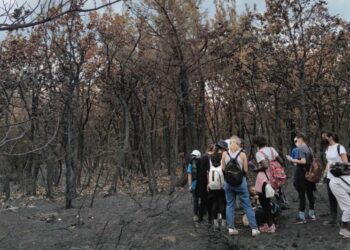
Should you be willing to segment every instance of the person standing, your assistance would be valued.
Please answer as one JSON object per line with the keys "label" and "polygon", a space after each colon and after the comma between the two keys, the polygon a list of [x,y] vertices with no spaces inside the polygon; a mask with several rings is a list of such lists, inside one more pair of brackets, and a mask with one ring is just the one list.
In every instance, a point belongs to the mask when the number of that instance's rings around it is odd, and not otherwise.
{"label": "person standing", "polygon": [[199,150],[193,150],[191,154],[191,158],[190,163],[189,163],[187,168],[188,180],[189,191],[191,192],[193,201],[193,221],[196,222],[199,220],[199,199],[197,186],[198,172],[199,164],[199,160],[201,156],[201,154]]}
{"label": "person standing", "polygon": [[345,175],[337,177],[333,176],[332,176],[329,182],[329,184],[330,190],[335,197],[337,201],[342,212],[339,235],[343,236],[343,238],[350,238],[350,232],[348,228],[350,221],[350,175]]}
{"label": "person standing", "polygon": [[[255,214],[252,208],[248,188],[246,174],[248,171],[248,164],[246,155],[240,147],[241,143],[241,139],[236,136],[232,136],[230,140],[229,150],[223,153],[222,157],[221,166],[225,176],[225,182],[224,187],[227,206],[226,207],[226,211],[227,223],[229,235],[236,235],[239,233],[234,224],[234,212],[236,200],[238,196],[240,200],[249,222],[249,224],[252,230],[252,237],[256,236],[260,234],[256,222]],[[235,172],[239,177],[234,180],[241,183],[237,185],[231,185],[232,181],[233,180],[228,177],[233,166],[241,172]]]}
{"label": "person standing", "polygon": [[330,214],[330,219],[322,223],[325,225],[333,225],[337,224],[337,202],[336,198],[332,192],[330,188],[330,180],[334,177],[330,171],[330,165],[337,162],[348,163],[347,153],[345,147],[338,143],[338,135],[333,132],[326,131],[322,133],[322,139],[327,146],[325,151],[325,155],[327,162],[324,178],[327,185],[328,196],[329,200]]}
{"label": "person standing", "polygon": [[266,195],[265,188],[271,178],[271,175],[269,167],[269,162],[275,160],[276,160],[282,164],[282,160],[279,156],[277,151],[272,147],[268,147],[267,139],[263,136],[255,136],[253,139],[253,143],[257,146],[258,150],[256,154],[256,159],[259,165],[256,171],[257,173],[258,171],[255,185],[255,189],[259,196],[259,201],[261,206],[264,213],[264,217],[266,218],[266,223],[258,229],[262,232],[269,233],[273,233],[276,231],[276,227],[273,221],[271,202],[271,198],[267,198]]}
{"label": "person standing", "polygon": [[[297,217],[297,224],[306,224],[306,218],[311,220],[316,220],[315,211],[315,204],[314,191],[316,191],[316,183],[310,182],[305,178],[305,174],[311,168],[313,154],[311,148],[307,145],[306,141],[306,137],[303,133],[299,133],[296,138],[297,138],[297,143],[299,151],[299,159],[290,159],[292,163],[296,163],[297,164],[295,173],[294,186],[298,193],[299,197],[299,211]],[[305,215],[306,203],[306,194],[309,202],[309,209],[306,217]]]}
{"label": "person standing", "polygon": [[221,140],[215,145],[209,145],[207,154],[202,158],[202,163],[205,164],[208,169],[209,174],[208,175],[208,209],[213,219],[214,229],[220,229],[219,221],[221,218],[221,226],[226,228],[226,202],[224,189],[224,179],[223,172],[221,168],[221,160],[223,152],[228,150],[228,146],[225,141]]}

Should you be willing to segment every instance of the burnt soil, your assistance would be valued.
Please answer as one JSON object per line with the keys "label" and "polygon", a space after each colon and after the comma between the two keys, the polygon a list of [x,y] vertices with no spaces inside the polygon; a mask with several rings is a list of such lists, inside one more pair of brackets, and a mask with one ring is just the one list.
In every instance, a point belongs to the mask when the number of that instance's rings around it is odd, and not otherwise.
{"label": "burnt soil", "polygon": [[[318,220],[302,225],[293,224],[298,205],[296,192],[291,187],[287,187],[287,194],[291,208],[284,210],[279,220],[278,231],[274,234],[264,234],[252,239],[250,235],[250,229],[240,223],[236,223],[240,232],[239,236],[229,237],[226,230],[215,232],[205,223],[197,225],[192,222],[191,203],[191,194],[181,188],[171,195],[164,193],[153,196],[148,195],[136,196],[120,193],[114,196],[105,197],[101,195],[97,196],[93,208],[89,208],[90,196],[78,197],[75,209],[64,209],[63,200],[52,201],[45,199],[37,199],[32,197],[13,200],[0,209],[0,249],[124,249],[266,249],[350,249],[350,240],[342,239],[338,234],[339,230],[338,226],[325,226],[321,223],[328,218],[328,208],[326,186],[321,184],[318,188],[316,205]],[[237,211],[237,222],[241,220],[241,212]]]}

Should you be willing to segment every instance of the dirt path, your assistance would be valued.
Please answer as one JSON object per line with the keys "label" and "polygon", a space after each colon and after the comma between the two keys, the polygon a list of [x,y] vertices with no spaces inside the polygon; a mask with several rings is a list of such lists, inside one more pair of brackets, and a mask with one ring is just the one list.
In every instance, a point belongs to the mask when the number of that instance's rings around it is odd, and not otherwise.
{"label": "dirt path", "polygon": [[170,196],[163,194],[154,197],[132,198],[127,195],[119,194],[118,196],[105,198],[98,197],[93,208],[86,208],[89,202],[86,198],[80,198],[78,204],[84,206],[69,210],[63,209],[62,203],[43,200],[34,200],[24,199],[12,201],[10,209],[0,209],[0,249],[116,249],[120,250],[131,249],[261,249],[350,249],[350,240],[345,240],[338,236],[338,227],[323,226],[322,223],[328,212],[325,187],[320,185],[317,204],[319,220],[303,225],[297,225],[293,224],[297,206],[296,193],[288,188],[288,195],[291,207],[289,210],[284,210],[277,233],[251,238],[249,228],[239,225],[240,235],[236,237],[229,237],[226,232],[214,232],[205,225],[196,226],[192,223],[191,204],[191,197],[189,193],[181,190]]}

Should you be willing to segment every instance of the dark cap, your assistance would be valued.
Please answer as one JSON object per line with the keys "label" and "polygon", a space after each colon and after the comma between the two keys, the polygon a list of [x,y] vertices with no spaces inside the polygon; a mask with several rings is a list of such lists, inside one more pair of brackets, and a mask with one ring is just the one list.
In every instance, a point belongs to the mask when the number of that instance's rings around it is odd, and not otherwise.
{"label": "dark cap", "polygon": [[219,141],[216,145],[217,147],[221,149],[228,150],[228,145],[225,140],[219,140]]}

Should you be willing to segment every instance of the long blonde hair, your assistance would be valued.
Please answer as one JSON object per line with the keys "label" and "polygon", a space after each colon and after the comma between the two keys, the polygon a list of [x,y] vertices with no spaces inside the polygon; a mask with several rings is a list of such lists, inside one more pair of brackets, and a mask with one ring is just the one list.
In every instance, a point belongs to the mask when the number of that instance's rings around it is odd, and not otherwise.
{"label": "long blonde hair", "polygon": [[234,135],[230,138],[230,141],[229,150],[232,152],[236,151],[233,149],[236,149],[235,146],[236,148],[235,144],[237,144],[237,149],[239,149],[242,141],[238,136]]}

